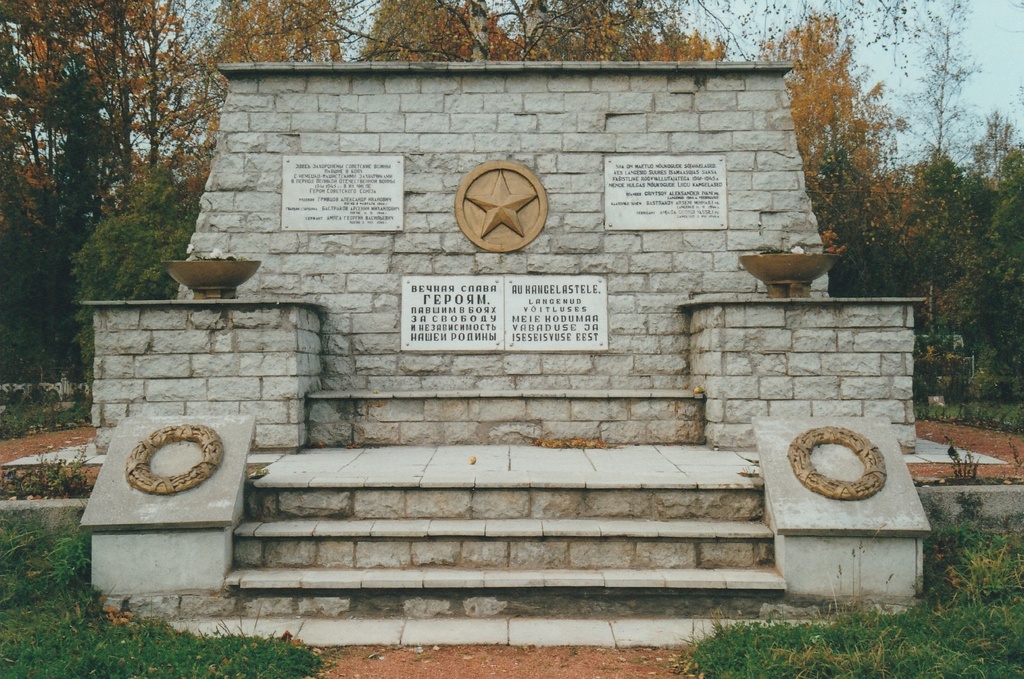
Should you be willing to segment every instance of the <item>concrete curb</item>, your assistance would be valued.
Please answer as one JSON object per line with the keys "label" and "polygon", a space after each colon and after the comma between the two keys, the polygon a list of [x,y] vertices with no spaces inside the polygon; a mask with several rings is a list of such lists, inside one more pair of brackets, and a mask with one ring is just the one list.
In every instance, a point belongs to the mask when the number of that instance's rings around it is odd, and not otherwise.
{"label": "concrete curb", "polygon": [[1024,485],[958,486],[918,486],[918,493],[933,529],[971,522],[977,523],[983,529],[993,531],[1024,531]]}
{"label": "concrete curb", "polygon": [[52,530],[71,525],[78,526],[86,505],[87,499],[51,499],[49,500],[34,500],[0,501],[0,520],[9,519],[21,519],[38,520]]}

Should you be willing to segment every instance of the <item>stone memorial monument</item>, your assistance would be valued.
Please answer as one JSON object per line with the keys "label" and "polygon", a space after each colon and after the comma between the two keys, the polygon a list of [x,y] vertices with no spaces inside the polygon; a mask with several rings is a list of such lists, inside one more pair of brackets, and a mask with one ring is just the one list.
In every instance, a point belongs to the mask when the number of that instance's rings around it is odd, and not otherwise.
{"label": "stone memorial monument", "polygon": [[[498,446],[507,451],[542,439],[602,441],[639,456],[669,449],[676,460],[701,460],[720,451],[763,451],[778,551],[787,553],[787,573],[807,554],[804,537],[786,532],[788,507],[770,492],[782,439],[754,436],[784,422],[862,421],[890,470],[914,443],[912,398],[913,299],[830,299],[824,277],[813,283],[809,298],[770,298],[738,260],[765,247],[821,251],[818,228],[807,194],[783,77],[789,65],[774,63],[450,63],[227,64],[221,68],[228,85],[213,164],[192,244],[201,253],[216,249],[263,263],[234,299],[195,299],[187,289],[171,301],[90,302],[96,318],[94,416],[98,449],[115,451],[114,431],[125,419],[167,417],[179,424],[205,417],[254,417],[254,451],[285,454],[323,447],[351,463],[344,449],[386,446],[380,460],[409,451],[456,445]],[[580,576],[573,586],[689,588],[699,581],[721,589],[785,591],[777,573],[682,577],[664,568],[771,565],[771,547],[760,543],[724,560],[715,545],[664,559],[638,545],[614,545],[622,559],[586,559],[578,555],[610,547],[577,546],[562,563],[647,565],[645,576]],[[320,477],[300,469],[259,480],[248,489],[252,517],[274,518],[353,517],[376,502],[342,471]],[[734,479],[697,490],[669,474],[643,480],[569,477],[562,475],[533,479],[542,488],[570,482],[573,508],[558,519],[582,519],[603,503],[578,494],[589,483],[632,500],[596,516],[633,520],[685,519],[672,492],[759,492],[760,481]],[[296,540],[295,532],[242,528],[243,562],[257,569],[287,551],[286,565],[321,562],[325,547],[259,546],[254,538]],[[439,518],[442,509],[418,510],[418,479],[399,479],[377,520]],[[247,572],[227,579],[233,586],[364,587],[350,575],[268,579]],[[545,516],[529,476],[507,470],[505,490],[526,493],[521,517],[508,507],[484,517],[531,521]],[[456,475],[446,477],[462,520],[477,516],[472,484],[499,483]],[[915,525],[900,546],[879,548],[909,556],[913,581],[921,526]],[[482,581],[464,573],[437,580],[456,588]],[[510,529],[513,541],[540,529],[537,521]],[[544,583],[520,573],[486,582]],[[582,545],[598,530],[589,524],[570,536]],[[819,594],[828,583],[817,581],[791,591]],[[735,532],[763,542],[764,525]],[[307,506],[295,487],[314,484]],[[913,594],[903,577],[895,595]],[[734,515],[757,522],[759,509]]]}

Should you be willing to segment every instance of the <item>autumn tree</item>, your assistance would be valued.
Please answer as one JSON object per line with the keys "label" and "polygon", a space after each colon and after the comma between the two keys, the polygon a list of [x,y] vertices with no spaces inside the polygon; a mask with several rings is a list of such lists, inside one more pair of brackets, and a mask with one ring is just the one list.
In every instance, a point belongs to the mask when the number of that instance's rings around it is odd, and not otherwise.
{"label": "autumn tree", "polygon": [[342,60],[362,34],[361,26],[368,21],[369,6],[366,2],[339,3],[332,0],[224,0],[219,3],[216,15],[217,42],[214,52],[217,60],[250,62],[269,61],[297,61],[306,62]]}
{"label": "autumn tree", "polygon": [[[0,299],[0,375],[5,379],[32,379],[59,369],[78,372],[71,261],[98,223],[115,205],[140,168],[166,164],[197,189],[205,172],[206,128],[216,102],[209,95],[212,75],[202,61],[201,21],[191,26],[177,12],[187,6],[180,0],[68,0],[58,3],[22,0],[0,3],[0,123]],[[118,252],[122,258],[138,253]]]}
{"label": "autumn tree", "polygon": [[1021,148],[1021,143],[1018,139],[1017,133],[1012,123],[996,110],[990,114],[986,120],[984,133],[981,138],[974,146],[972,152],[975,171],[983,176],[993,187],[997,187],[1003,170],[1003,164],[1010,154]]}
{"label": "autumn tree", "polygon": [[[726,0],[226,0],[220,3],[217,16],[219,59],[230,61],[327,61],[343,59],[526,60],[570,59],[613,60],[646,58],[681,59],[722,58],[728,45],[735,54],[744,54],[740,43],[764,32],[768,17],[776,27],[789,19],[791,3],[780,0],[767,0],[756,5]],[[871,5],[854,0],[825,0],[823,5],[855,22],[874,38],[889,39],[905,30],[906,0]]]}
{"label": "autumn tree", "polygon": [[806,185],[825,242],[837,241],[847,250],[830,275],[830,293],[839,296],[885,295],[905,294],[910,284],[906,277],[909,254],[902,239],[900,204],[902,200],[900,182],[894,167],[895,142],[892,134],[903,124],[884,103],[881,83],[868,88],[864,75],[854,62],[853,42],[836,16],[813,14],[802,24],[794,27],[778,41],[764,44],[765,58],[792,61],[795,67],[786,78],[799,149],[803,160]]}
{"label": "autumn tree", "polygon": [[970,14],[969,4],[959,0],[940,0],[923,5],[922,49],[919,90],[911,100],[911,114],[920,130],[924,154],[934,157],[945,155],[958,158],[963,157],[968,137],[967,131],[972,123],[971,113],[961,98],[964,87],[978,68],[966,47],[963,36]]}
{"label": "autumn tree", "polygon": [[90,227],[100,215],[108,189],[110,136],[104,124],[102,97],[89,70],[86,56],[73,38],[86,32],[91,18],[86,7],[27,3],[0,3],[0,91],[6,96],[0,97],[0,279],[0,376],[3,380],[54,377],[53,369],[73,369],[78,362],[74,347],[73,295],[70,280],[70,257],[84,241]]}

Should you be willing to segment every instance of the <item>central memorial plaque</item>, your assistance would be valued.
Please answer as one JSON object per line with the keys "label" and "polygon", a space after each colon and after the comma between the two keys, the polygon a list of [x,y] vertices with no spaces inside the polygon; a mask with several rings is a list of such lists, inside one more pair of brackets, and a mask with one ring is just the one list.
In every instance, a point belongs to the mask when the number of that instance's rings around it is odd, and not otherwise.
{"label": "central memorial plaque", "polygon": [[283,158],[282,213],[282,226],[283,230],[340,232],[347,231],[400,231],[403,225],[404,159],[400,156],[287,156]]}
{"label": "central memorial plaque", "polygon": [[509,276],[415,276],[403,278],[401,329],[402,349],[408,351],[534,351],[543,352],[602,351],[608,348],[607,288],[604,278],[593,276]]}
{"label": "central memorial plaque", "polygon": [[726,169],[724,156],[614,156],[605,158],[605,211],[606,229],[613,230],[725,229],[727,225],[726,198]]}

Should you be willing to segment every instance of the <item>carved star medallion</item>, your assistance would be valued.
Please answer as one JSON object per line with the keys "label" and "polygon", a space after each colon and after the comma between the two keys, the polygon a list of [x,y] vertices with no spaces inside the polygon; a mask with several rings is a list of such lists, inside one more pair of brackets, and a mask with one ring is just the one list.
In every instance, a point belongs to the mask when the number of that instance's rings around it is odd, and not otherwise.
{"label": "carved star medallion", "polygon": [[456,194],[455,212],[460,228],[467,237],[481,248],[495,252],[507,252],[522,248],[533,240],[543,228],[547,213],[546,194],[538,179],[526,168],[516,163],[496,161],[479,166],[464,178]]}

